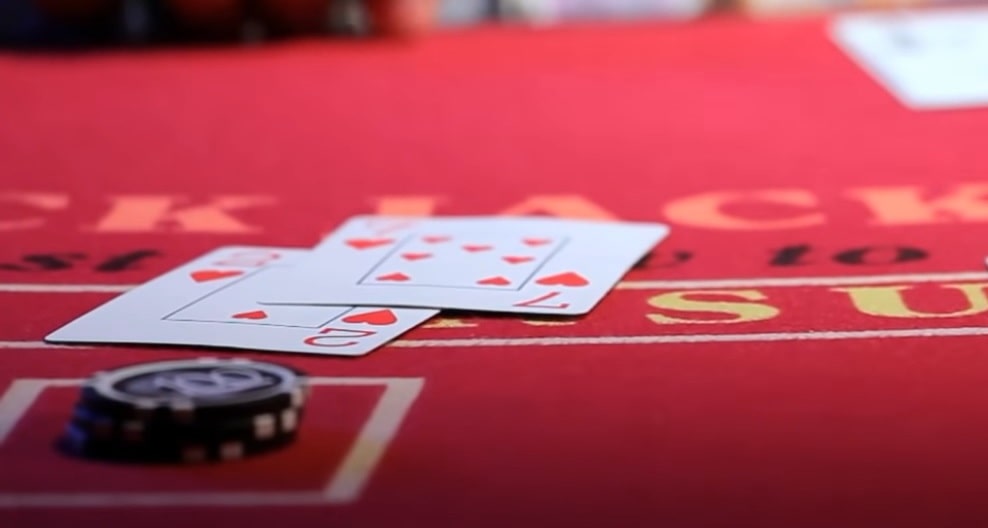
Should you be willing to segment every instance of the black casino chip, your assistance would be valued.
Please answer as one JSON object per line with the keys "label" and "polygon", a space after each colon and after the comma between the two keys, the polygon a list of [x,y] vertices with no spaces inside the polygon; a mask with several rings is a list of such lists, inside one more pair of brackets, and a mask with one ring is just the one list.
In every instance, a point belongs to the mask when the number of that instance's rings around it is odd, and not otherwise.
{"label": "black casino chip", "polygon": [[194,360],[168,361],[134,365],[110,371],[95,373],[83,386],[80,404],[88,409],[120,419],[151,421],[158,419],[186,423],[217,418],[240,417],[279,411],[286,408],[303,406],[308,393],[306,378],[299,372],[281,365],[244,359],[228,359],[203,358]]}
{"label": "black casino chip", "polygon": [[59,439],[58,447],[67,454],[90,459],[126,463],[190,464],[239,460],[251,456],[269,452],[286,446],[295,440],[296,434],[278,435],[263,440],[232,437],[228,438],[216,437],[207,438],[155,437],[145,442],[125,442],[97,437],[74,424],[69,424],[64,435]]}
{"label": "black casino chip", "polygon": [[234,438],[263,441],[296,433],[303,409],[293,407],[274,412],[266,412],[247,417],[213,418],[207,421],[190,423],[178,422],[130,420],[122,420],[100,413],[78,404],[74,410],[70,425],[95,440],[110,441],[121,444],[132,444],[151,443],[165,439],[177,438],[199,440]]}
{"label": "black casino chip", "polygon": [[64,434],[57,444],[63,451],[76,456],[119,461],[183,463],[235,460],[288,445],[296,438],[307,395],[307,377],[301,372],[278,364],[240,359],[203,358],[194,360],[165,361],[132,365],[94,374],[84,385]]}

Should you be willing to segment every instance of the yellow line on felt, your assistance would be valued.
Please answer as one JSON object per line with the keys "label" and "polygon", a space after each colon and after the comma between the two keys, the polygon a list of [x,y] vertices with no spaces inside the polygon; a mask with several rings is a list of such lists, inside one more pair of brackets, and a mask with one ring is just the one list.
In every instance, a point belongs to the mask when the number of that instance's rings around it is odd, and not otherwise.
{"label": "yellow line on felt", "polygon": [[[847,276],[797,277],[710,279],[676,280],[646,280],[624,281],[615,286],[619,290],[688,289],[762,287],[840,286],[848,285],[911,283],[988,280],[988,272],[961,271],[963,272],[901,274]],[[138,286],[130,284],[117,285],[111,284],[58,284],[36,283],[0,283],[0,292],[15,293],[121,293]]]}

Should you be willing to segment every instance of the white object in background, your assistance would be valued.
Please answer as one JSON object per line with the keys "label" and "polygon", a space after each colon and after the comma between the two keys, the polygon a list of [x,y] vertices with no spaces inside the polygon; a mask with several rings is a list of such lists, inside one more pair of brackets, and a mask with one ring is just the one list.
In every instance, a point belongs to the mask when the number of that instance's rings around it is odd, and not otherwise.
{"label": "white object in background", "polygon": [[988,105],[988,9],[918,10],[849,14],[837,17],[831,27],[831,36],[856,62],[908,107],[919,110],[960,108]]}
{"label": "white object in background", "polygon": [[494,0],[441,0],[438,5],[438,24],[443,27],[454,27],[481,24],[490,20],[494,13]]}
{"label": "white object in background", "polygon": [[579,20],[598,20],[671,19],[692,18],[705,12],[710,6],[709,0],[500,0],[498,9],[500,18],[547,24]]}

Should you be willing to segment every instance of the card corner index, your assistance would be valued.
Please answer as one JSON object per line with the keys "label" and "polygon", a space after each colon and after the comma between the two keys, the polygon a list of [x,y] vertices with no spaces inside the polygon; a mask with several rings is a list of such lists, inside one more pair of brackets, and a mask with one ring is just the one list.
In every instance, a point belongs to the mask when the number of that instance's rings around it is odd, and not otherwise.
{"label": "card corner index", "polygon": [[214,258],[228,254],[243,253],[261,251],[271,251],[290,255],[305,250],[301,248],[294,248],[275,246],[233,244],[216,247],[209,251],[202,253],[197,257],[185,263],[188,265],[194,264],[200,260]]}
{"label": "card corner index", "polygon": [[67,326],[71,325],[71,322],[60,326],[43,337],[42,340],[43,343],[60,343],[65,341],[58,336],[63,333]]}
{"label": "card corner index", "polygon": [[57,344],[83,343],[89,340],[77,338],[78,330],[77,325],[84,324],[88,320],[89,313],[88,313],[69,321],[61,324],[57,328],[47,333],[42,339],[42,343]]}
{"label": "card corner index", "polygon": [[422,220],[427,217],[422,217],[403,215],[386,215],[364,214],[359,214],[348,217],[340,224],[340,228],[348,226],[356,223],[367,222],[404,222]]}
{"label": "card corner index", "polygon": [[657,222],[650,222],[641,224],[647,229],[652,230],[656,233],[657,238],[662,239],[666,237],[671,233],[672,229],[670,225],[665,223]]}
{"label": "card corner index", "polygon": [[229,244],[215,247],[201,255],[206,256],[219,253],[233,252],[234,251],[252,251],[266,246],[257,246],[237,244]]}
{"label": "card corner index", "polygon": [[341,228],[351,224],[361,222],[365,222],[377,218],[381,218],[381,215],[363,214],[359,214],[346,217],[343,221],[338,224],[338,228]]}

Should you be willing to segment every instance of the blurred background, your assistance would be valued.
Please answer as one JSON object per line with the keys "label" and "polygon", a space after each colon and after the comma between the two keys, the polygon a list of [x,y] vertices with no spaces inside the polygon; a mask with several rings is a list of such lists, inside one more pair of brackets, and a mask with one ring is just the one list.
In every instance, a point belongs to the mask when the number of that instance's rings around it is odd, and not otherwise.
{"label": "blurred background", "polygon": [[74,47],[120,45],[152,45],[192,41],[215,42],[256,42],[302,35],[322,35],[340,37],[408,36],[485,24],[514,24],[555,25],[571,23],[617,23],[638,20],[684,21],[724,13],[755,17],[795,16],[860,9],[877,10],[927,6],[971,5],[977,2],[953,0],[319,0],[0,0],[0,45],[7,47]]}

